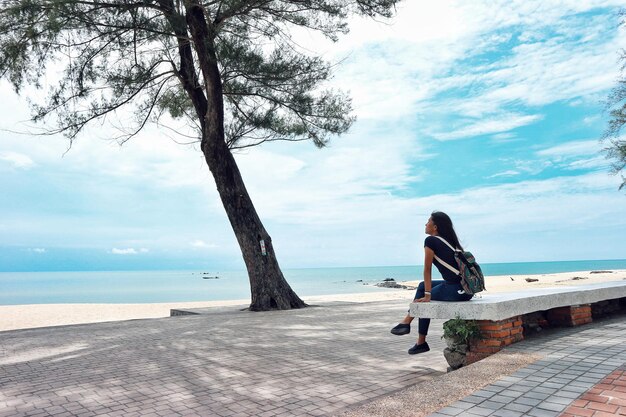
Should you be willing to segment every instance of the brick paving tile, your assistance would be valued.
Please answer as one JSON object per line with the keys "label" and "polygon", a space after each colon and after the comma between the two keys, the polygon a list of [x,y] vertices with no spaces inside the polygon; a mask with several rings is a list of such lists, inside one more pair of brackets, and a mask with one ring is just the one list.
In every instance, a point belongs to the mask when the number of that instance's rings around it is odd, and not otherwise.
{"label": "brick paving tile", "polygon": [[523,396],[526,398],[529,398],[541,400],[544,400],[550,397],[550,395],[544,393],[534,392],[532,391],[527,393]]}
{"label": "brick paving tile", "polygon": [[556,396],[552,396],[544,402],[551,403],[553,403],[563,405],[568,405],[572,402],[574,398],[561,397],[554,395]]}
{"label": "brick paving tile", "polygon": [[594,412],[593,410],[587,410],[589,409],[573,406],[569,406],[571,407],[566,408],[563,415],[566,414],[570,414],[576,416],[581,416],[585,417],[586,416],[590,417],[593,416]]}
{"label": "brick paving tile", "polygon": [[524,413],[527,412],[533,408],[532,406],[518,403],[510,403],[505,406],[504,409],[514,411],[520,412]]}
{"label": "brick paving tile", "polygon": [[557,389],[550,387],[538,386],[531,390],[531,392],[535,392],[544,394],[551,395],[558,391],[557,390]]}
{"label": "brick paving tile", "polygon": [[490,397],[494,396],[494,392],[485,390],[480,390],[473,393],[473,395],[477,397],[488,398],[492,398]]}
{"label": "brick paving tile", "polygon": [[489,401],[498,403],[503,404],[507,404],[513,400],[511,399],[513,398],[502,395],[495,395],[489,399]]}
{"label": "brick paving tile", "polygon": [[609,400],[608,404],[616,405],[622,407],[626,407],[626,399],[611,397]]}
{"label": "brick paving tile", "polygon": [[567,404],[560,404],[552,402],[546,400],[546,401],[543,402],[537,405],[536,408],[541,409],[555,411],[563,411],[567,406]]}
{"label": "brick paving tile", "polygon": [[561,390],[556,394],[555,395],[562,398],[567,398],[571,401],[574,399],[579,397],[580,393],[580,392],[571,391],[566,389],[564,389],[568,387],[563,387],[565,388]]}
{"label": "brick paving tile", "polygon": [[491,414],[491,416],[498,417],[520,417],[524,415],[522,413],[510,410],[500,409]]}
{"label": "brick paving tile", "polygon": [[526,393],[515,391],[508,389],[510,390],[504,390],[498,393],[492,397],[492,399],[496,398],[499,399],[506,400],[506,402],[510,402],[512,401],[516,398],[518,398],[526,394]]}
{"label": "brick paving tile", "polygon": [[503,407],[504,407],[505,403],[497,402],[489,400],[481,403],[480,402],[480,407],[489,408],[487,409],[497,410]]}
{"label": "brick paving tile", "polygon": [[464,401],[458,401],[450,405],[452,407],[459,408],[465,410],[474,406],[475,404]]}
{"label": "brick paving tile", "polygon": [[532,381],[543,382],[547,379],[546,378],[541,376],[536,375],[532,375],[524,379],[528,380],[526,381]]}
{"label": "brick paving tile", "polygon": [[588,401],[579,399],[572,402],[571,405],[575,407],[579,407],[583,408],[590,402]]}
{"label": "brick paving tile", "polygon": [[575,381],[570,384],[570,385],[563,387],[562,391],[566,391],[573,392],[580,394],[586,392],[589,387],[587,383],[583,386],[574,386]]}
{"label": "brick paving tile", "polygon": [[529,411],[529,412],[525,414],[532,417],[555,417],[559,416],[560,412],[557,412],[543,409],[533,408],[533,409]]}
{"label": "brick paving tile", "polygon": [[618,406],[600,403],[592,402],[591,402],[585,407],[588,409],[606,412],[615,414],[618,409]]}
{"label": "brick paving tile", "polygon": [[456,408],[451,406],[449,406],[439,410],[438,413],[448,416],[454,416],[461,415],[465,410],[460,408]]}
{"label": "brick paving tile", "polygon": [[523,397],[517,399],[512,403],[516,404],[520,404],[530,406],[535,406],[542,402],[542,400],[538,399]]}
{"label": "brick paving tile", "polygon": [[465,413],[469,415],[484,416],[488,416],[492,414],[495,410],[490,409],[477,406],[472,408],[465,410]]}

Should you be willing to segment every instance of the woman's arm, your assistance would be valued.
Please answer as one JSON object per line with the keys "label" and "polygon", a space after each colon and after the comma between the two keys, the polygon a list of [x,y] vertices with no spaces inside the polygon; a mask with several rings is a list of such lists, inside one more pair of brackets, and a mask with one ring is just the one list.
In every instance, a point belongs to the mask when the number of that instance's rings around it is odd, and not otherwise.
{"label": "woman's arm", "polygon": [[419,302],[428,302],[431,300],[432,278],[432,265],[434,257],[434,252],[430,247],[425,247],[425,252],[424,269],[423,276],[424,280],[425,296],[422,298],[415,301]]}

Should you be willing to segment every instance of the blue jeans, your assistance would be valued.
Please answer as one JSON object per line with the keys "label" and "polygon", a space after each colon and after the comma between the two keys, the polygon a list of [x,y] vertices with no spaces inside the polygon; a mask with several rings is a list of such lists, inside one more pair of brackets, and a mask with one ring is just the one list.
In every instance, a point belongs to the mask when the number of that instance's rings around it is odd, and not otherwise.
{"label": "blue jeans", "polygon": [[[431,300],[436,301],[467,301],[471,299],[473,295],[458,292],[463,290],[460,284],[449,283],[443,280],[433,280],[431,283]],[[420,317],[418,321],[418,333],[422,335],[427,335],[430,322],[430,318],[422,318]],[[419,283],[414,299],[419,299],[425,296],[424,281]]]}

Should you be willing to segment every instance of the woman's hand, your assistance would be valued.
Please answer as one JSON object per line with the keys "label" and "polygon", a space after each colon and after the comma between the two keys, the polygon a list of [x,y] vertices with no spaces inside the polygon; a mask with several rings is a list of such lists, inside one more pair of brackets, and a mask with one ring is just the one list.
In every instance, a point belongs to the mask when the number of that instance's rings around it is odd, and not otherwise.
{"label": "woman's hand", "polygon": [[414,300],[414,302],[430,302],[431,300],[431,295],[429,294],[424,294],[426,295],[422,298]]}

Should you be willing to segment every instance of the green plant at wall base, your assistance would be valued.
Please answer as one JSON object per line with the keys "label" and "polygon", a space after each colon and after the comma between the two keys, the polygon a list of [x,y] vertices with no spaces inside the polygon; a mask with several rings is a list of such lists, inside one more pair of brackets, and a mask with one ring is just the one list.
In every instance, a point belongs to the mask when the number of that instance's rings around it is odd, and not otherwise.
{"label": "green plant at wall base", "polygon": [[466,344],[471,340],[481,338],[481,333],[480,328],[477,322],[473,320],[467,320],[461,319],[458,314],[455,318],[447,321],[443,325],[444,332],[442,338],[447,338],[456,339]]}

